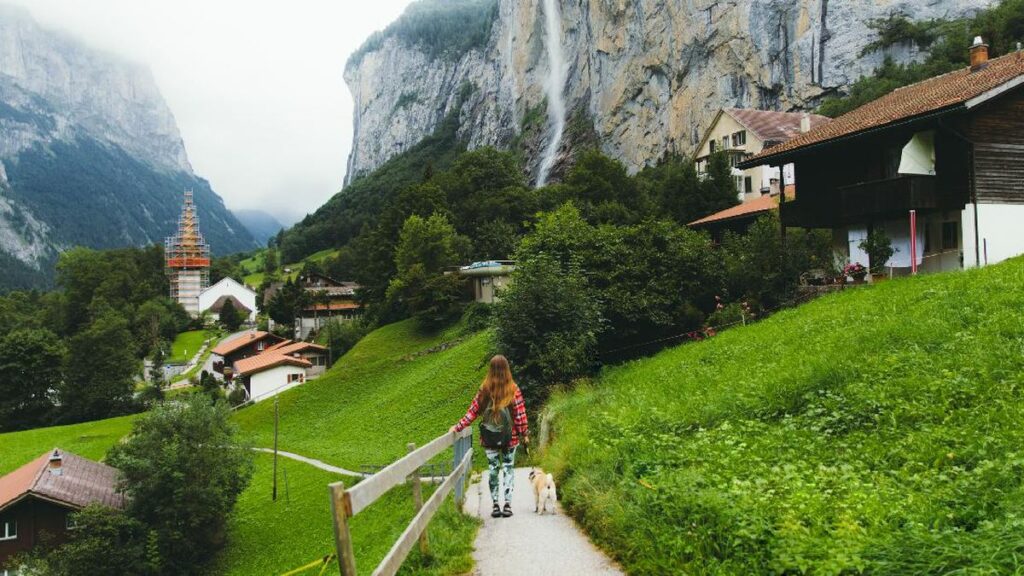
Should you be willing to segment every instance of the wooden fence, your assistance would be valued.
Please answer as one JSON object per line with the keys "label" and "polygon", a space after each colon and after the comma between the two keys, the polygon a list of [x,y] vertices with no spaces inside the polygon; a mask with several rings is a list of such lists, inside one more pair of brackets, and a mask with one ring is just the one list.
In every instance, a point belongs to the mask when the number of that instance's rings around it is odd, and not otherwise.
{"label": "wooden fence", "polygon": [[[408,479],[412,482],[414,503],[417,513],[382,561],[371,573],[375,576],[392,576],[396,573],[414,545],[418,540],[423,553],[427,552],[426,527],[448,494],[454,490],[456,503],[462,504],[466,478],[471,467],[472,451],[472,431],[469,427],[459,433],[446,433],[417,449],[413,444],[408,445],[410,453],[348,489],[340,481],[329,485],[338,562],[341,576],[356,576],[356,567],[349,524],[349,519],[365,509],[387,492]],[[420,469],[431,460],[450,446],[454,447],[454,462],[452,472],[438,487],[427,502],[423,504],[420,483]]]}

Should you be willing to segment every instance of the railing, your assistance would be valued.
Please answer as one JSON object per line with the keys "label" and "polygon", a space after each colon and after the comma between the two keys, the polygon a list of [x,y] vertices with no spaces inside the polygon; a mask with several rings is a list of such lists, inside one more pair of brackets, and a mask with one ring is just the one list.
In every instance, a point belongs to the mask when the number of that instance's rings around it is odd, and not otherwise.
{"label": "railing", "polygon": [[[448,493],[454,490],[456,502],[462,504],[466,477],[469,471],[472,457],[472,432],[470,427],[459,433],[447,433],[417,449],[414,444],[409,444],[410,453],[348,489],[339,481],[329,485],[336,546],[341,576],[356,576],[356,567],[349,524],[349,519],[368,507],[387,492],[408,479],[412,482],[414,502],[417,512],[413,519],[372,574],[376,576],[392,576],[396,573],[418,539],[422,553],[427,553],[426,527]],[[449,446],[454,446],[454,466],[452,472],[439,486],[427,501],[423,504],[420,483],[420,469]]]}

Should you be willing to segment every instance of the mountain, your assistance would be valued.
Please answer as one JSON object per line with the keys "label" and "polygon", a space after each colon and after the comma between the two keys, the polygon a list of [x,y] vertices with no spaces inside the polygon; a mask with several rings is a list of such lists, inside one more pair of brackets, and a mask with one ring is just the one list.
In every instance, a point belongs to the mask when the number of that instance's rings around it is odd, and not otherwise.
{"label": "mountain", "polygon": [[914,21],[959,18],[996,3],[992,0],[756,0],[685,2],[670,0],[420,0],[384,31],[376,33],[347,62],[344,76],[354,98],[354,139],[346,177],[349,182],[370,172],[429,135],[449,116],[459,118],[459,139],[472,148],[489,145],[523,150],[532,180],[543,180],[563,169],[575,149],[595,144],[634,171],[670,152],[690,153],[720,107],[738,107],[793,111],[815,108],[824,97],[842,92],[859,77],[869,74],[888,57],[903,63],[921,56],[913,45],[901,44],[863,55],[864,48],[878,36],[872,25],[898,13]]}
{"label": "mountain", "polygon": [[238,210],[233,210],[233,214],[245,227],[259,244],[264,245],[272,237],[276,236],[284,227],[276,218],[268,213],[261,210],[249,209],[240,209]]}
{"label": "mountain", "polygon": [[108,248],[161,242],[175,227],[185,189],[192,189],[199,209],[202,230],[213,251],[220,254],[242,251],[258,246],[250,233],[226,208],[207,181],[194,174],[173,116],[147,68],[93,49],[65,34],[41,28],[22,8],[0,5],[0,262],[9,273],[0,279],[0,289],[41,286],[52,280],[52,266],[59,252],[75,245]]}

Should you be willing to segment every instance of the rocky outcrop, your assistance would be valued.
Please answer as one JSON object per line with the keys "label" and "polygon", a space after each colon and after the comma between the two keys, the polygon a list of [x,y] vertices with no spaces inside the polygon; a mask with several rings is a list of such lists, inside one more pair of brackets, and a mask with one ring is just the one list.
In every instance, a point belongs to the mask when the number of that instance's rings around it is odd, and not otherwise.
{"label": "rocky outcrop", "polygon": [[[718,109],[725,106],[785,110],[813,109],[824,96],[845,90],[854,80],[873,71],[887,55],[904,62],[918,56],[908,45],[862,56],[863,47],[874,38],[868,23],[898,12],[912,19],[956,18],[993,4],[994,0],[795,0],[567,0],[561,2],[562,45],[568,76],[564,91],[572,119],[560,154],[572,152],[572,122],[586,122],[586,132],[595,134],[604,150],[635,170],[669,152],[689,153]],[[429,56],[425,50],[394,35],[383,39],[348,64],[344,76],[355,100],[355,134],[347,178],[367,173],[428,135],[450,113],[461,119],[460,135],[471,147],[520,145],[532,153],[530,170],[535,174],[544,142],[523,142],[524,134],[544,140],[550,133],[535,126],[547,123],[543,85],[549,74],[541,0],[502,0],[487,43],[455,57]]]}
{"label": "rocky outcrop", "polygon": [[[147,68],[90,48],[67,35],[40,27],[24,9],[0,5],[0,258],[4,262],[17,261],[47,278],[57,253],[75,245],[108,248],[161,242],[174,228],[184,188],[194,189],[205,233],[215,252],[228,253],[256,247],[252,238],[203,179],[194,174],[174,118]],[[0,290],[6,286],[0,277]]]}

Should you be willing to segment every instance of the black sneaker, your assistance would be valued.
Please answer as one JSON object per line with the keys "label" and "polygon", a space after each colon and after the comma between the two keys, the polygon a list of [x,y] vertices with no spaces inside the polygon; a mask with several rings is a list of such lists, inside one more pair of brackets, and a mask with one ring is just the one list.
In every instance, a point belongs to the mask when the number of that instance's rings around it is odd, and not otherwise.
{"label": "black sneaker", "polygon": [[[506,502],[502,511],[501,514],[505,518],[513,516],[513,512],[510,503]],[[498,506],[495,506],[496,511]]]}
{"label": "black sneaker", "polygon": [[498,504],[494,502],[492,512],[491,514],[492,518],[497,518],[502,517],[502,512]]}

